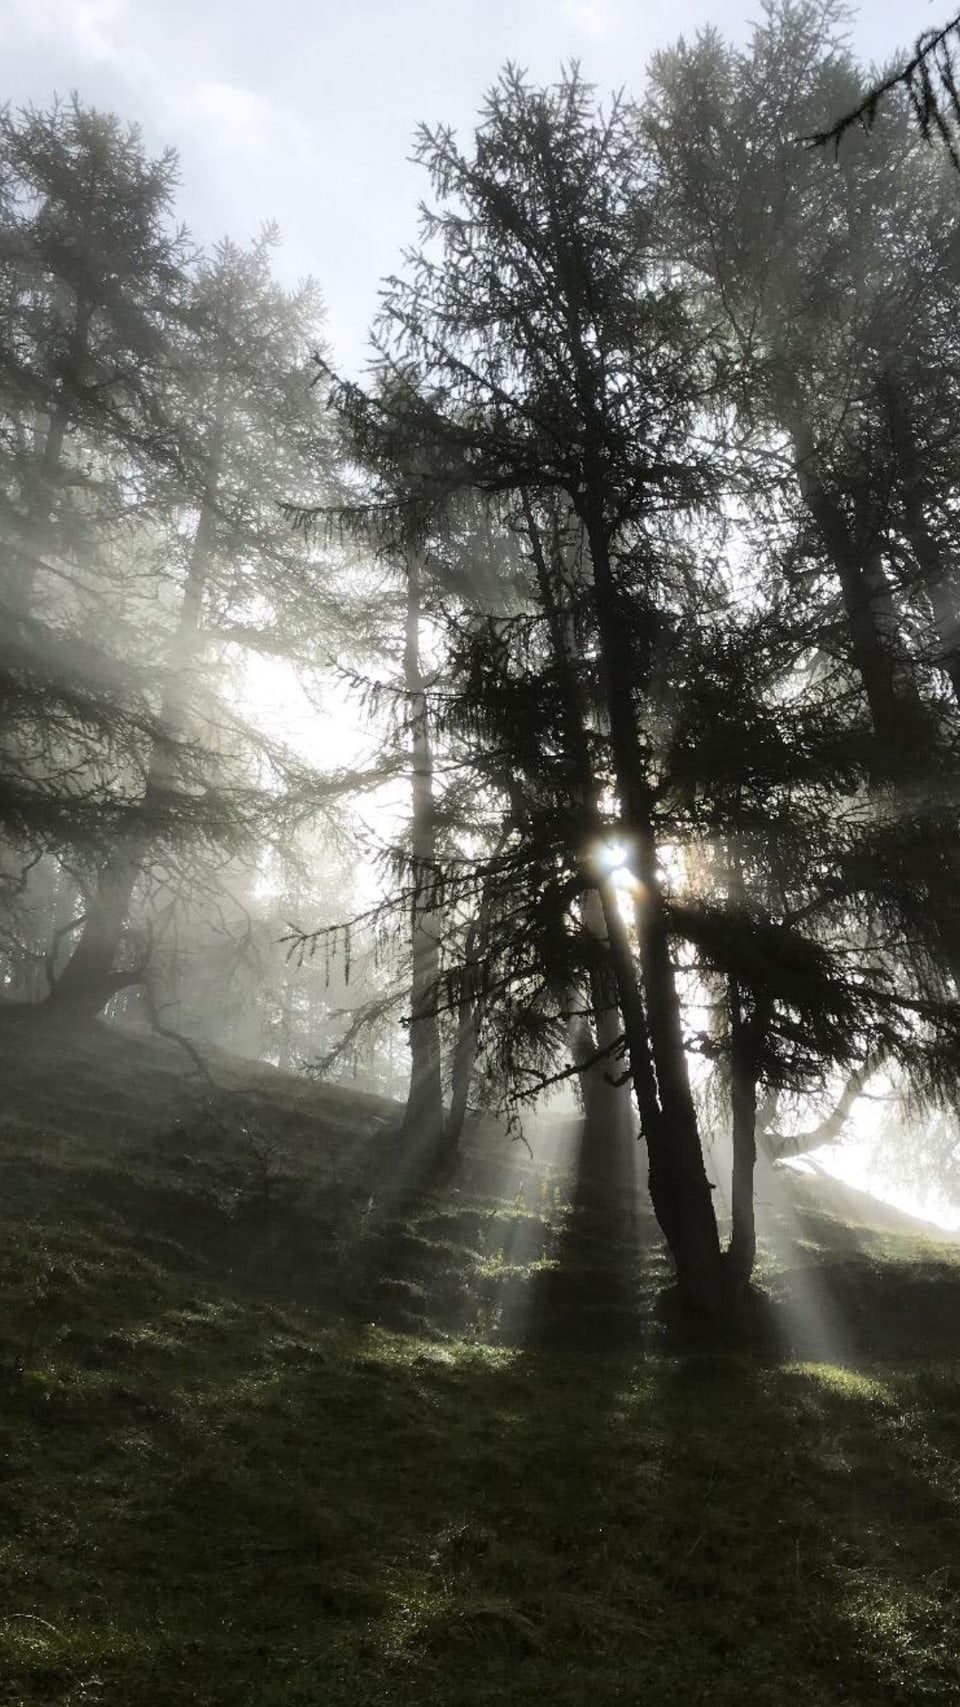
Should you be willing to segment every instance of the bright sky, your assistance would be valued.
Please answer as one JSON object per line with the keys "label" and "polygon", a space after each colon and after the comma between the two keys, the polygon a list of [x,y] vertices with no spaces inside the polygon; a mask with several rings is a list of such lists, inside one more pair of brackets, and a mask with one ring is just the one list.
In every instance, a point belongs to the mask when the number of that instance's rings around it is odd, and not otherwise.
{"label": "bright sky", "polygon": [[[508,58],[547,82],[571,59],[606,93],[621,86],[639,92],[650,53],[711,23],[733,39],[743,39],[761,10],[758,0],[478,0],[211,0],[0,0],[0,99],[40,105],[76,89],[82,99],[141,123],[150,148],[173,144],[182,158],[184,218],[203,242],[226,234],[244,243],[270,218],[279,222],[286,242],[277,266],[293,281],[309,271],[325,291],[333,351],[341,368],[359,369],[380,277],[396,268],[401,248],[415,237],[415,205],[427,188],[423,174],[406,162],[416,123],[442,121],[468,133],[481,97]],[[946,13],[948,1],[871,0],[851,31],[863,57],[883,61]]]}

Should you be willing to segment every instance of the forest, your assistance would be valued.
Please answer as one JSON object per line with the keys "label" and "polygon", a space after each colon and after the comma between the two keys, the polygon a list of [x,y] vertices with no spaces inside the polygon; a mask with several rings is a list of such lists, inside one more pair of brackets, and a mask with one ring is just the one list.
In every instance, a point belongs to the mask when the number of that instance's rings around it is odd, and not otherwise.
{"label": "forest", "polygon": [[[960,1253],[939,1231],[883,1203],[885,1178],[960,1213],[960,244],[955,20],[882,86],[853,56],[836,0],[769,0],[744,48],[711,29],[654,56],[637,91],[598,91],[571,64],[542,88],[509,63],[481,102],[472,134],[421,126],[414,143],[424,199],[396,274],[383,281],[365,377],[345,378],[324,333],[323,282],[280,283],[276,229],[203,248],[179,220],[177,157],[150,153],[134,120],[70,98],[0,114],[0,1199],[0,1433],[14,1470],[0,1479],[3,1703],[581,1702],[758,1702],[948,1703],[960,1686],[957,1574]],[[842,1190],[819,1167],[853,1125],[873,1134],[877,1197]]]}

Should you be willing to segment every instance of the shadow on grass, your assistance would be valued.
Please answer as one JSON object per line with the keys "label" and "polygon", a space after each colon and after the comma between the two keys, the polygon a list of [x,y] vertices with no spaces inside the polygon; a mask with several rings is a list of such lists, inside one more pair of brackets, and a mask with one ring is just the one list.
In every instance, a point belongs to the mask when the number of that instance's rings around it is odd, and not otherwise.
{"label": "shadow on grass", "polygon": [[309,1310],[255,1301],[118,1250],[91,1233],[56,1227],[8,1232],[0,1299],[21,1360],[4,1375],[0,1651],[9,1698],[27,1706],[84,1701],[103,1707],[291,1707],[323,1700],[325,1707],[488,1707],[582,1707],[583,1701],[773,1707],[953,1703],[956,1699],[960,1380],[955,1369],[881,1367],[870,1375],[735,1356],[563,1355],[424,1341],[337,1324]]}
{"label": "shadow on grass", "polygon": [[572,1140],[567,1165],[570,1180],[568,1209],[561,1222],[550,1261],[533,1273],[515,1337],[531,1348],[567,1347],[584,1350],[608,1350],[639,1345],[643,1336],[643,1270],[640,1249],[639,1147],[625,1120],[581,1119],[570,1123]]}

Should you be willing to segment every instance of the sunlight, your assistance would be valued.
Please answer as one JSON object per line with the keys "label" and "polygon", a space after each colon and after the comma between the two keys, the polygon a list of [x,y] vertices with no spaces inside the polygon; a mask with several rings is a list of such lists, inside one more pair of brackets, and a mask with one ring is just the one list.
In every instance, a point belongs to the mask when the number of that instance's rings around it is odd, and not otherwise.
{"label": "sunlight", "polygon": [[271,739],[283,743],[306,762],[331,769],[357,762],[369,737],[348,697],[341,692],[335,696],[336,710],[318,707],[304,690],[292,665],[284,660],[248,653],[244,659],[242,685],[237,696],[238,709]]}
{"label": "sunlight", "polygon": [[504,1209],[490,1224],[484,1272],[487,1286],[481,1312],[488,1325],[509,1343],[523,1343],[542,1287],[548,1284],[557,1259],[550,1253],[550,1223],[566,1224],[574,1209],[573,1193],[580,1157],[583,1123],[580,1113],[560,1114],[537,1113],[523,1124],[528,1129],[533,1160],[524,1145],[508,1139],[500,1141],[495,1188]]}
{"label": "sunlight", "polygon": [[589,860],[599,874],[601,885],[605,879],[612,889],[618,910],[627,926],[634,928],[637,904],[645,892],[644,886],[630,868],[628,848],[620,842],[604,840],[594,845],[589,854]]}
{"label": "sunlight", "polygon": [[603,873],[612,875],[625,869],[627,861],[627,850],[623,844],[614,842],[600,842],[593,851],[591,856],[594,862]]}
{"label": "sunlight", "polygon": [[798,1362],[789,1366],[831,1392],[877,1405],[892,1406],[895,1402],[890,1384],[862,1371],[826,1363]]}
{"label": "sunlight", "polygon": [[[373,763],[383,739],[352,696],[332,676],[323,680],[323,703],[319,703],[303,688],[292,665],[287,661],[249,653],[244,659],[240,684],[234,695],[235,709],[269,740],[286,746],[298,759],[321,772],[354,769],[360,771]],[[406,777],[390,779],[356,797],[351,796],[350,818],[355,839],[354,870],[358,903],[361,907],[374,906],[385,894],[383,871],[378,860],[382,850],[400,839],[409,809],[409,787]],[[263,869],[255,891],[259,898],[271,899],[279,890],[273,877]]]}
{"label": "sunlight", "polygon": [[960,1232],[960,1214],[933,1190],[927,1192],[905,1184],[897,1185],[876,1171],[873,1160],[871,1134],[863,1130],[854,1132],[834,1145],[825,1146],[810,1157],[798,1156],[787,1163],[799,1172],[812,1175],[822,1171],[853,1190],[865,1193],[879,1202],[945,1232]]}

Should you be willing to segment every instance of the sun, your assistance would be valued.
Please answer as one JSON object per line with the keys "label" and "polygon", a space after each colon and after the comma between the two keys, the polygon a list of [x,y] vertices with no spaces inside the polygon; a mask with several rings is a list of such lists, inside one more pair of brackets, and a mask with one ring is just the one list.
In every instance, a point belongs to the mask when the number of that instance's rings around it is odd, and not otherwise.
{"label": "sun", "polygon": [[627,849],[623,844],[616,842],[602,842],[595,849],[592,854],[593,861],[604,875],[612,875],[626,868],[628,857]]}

